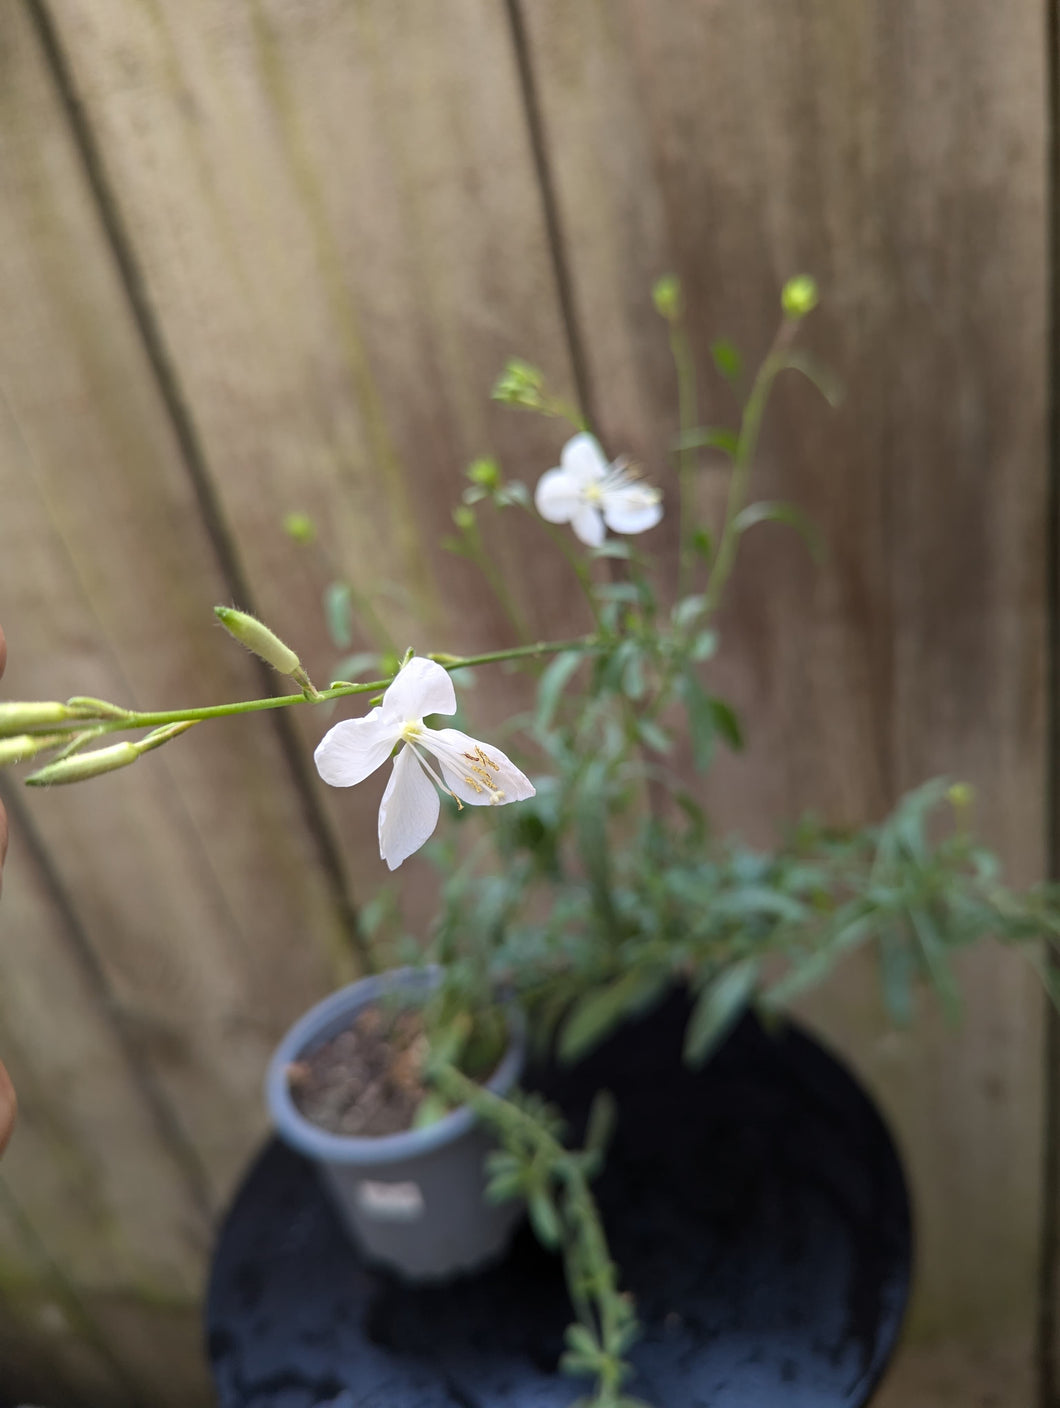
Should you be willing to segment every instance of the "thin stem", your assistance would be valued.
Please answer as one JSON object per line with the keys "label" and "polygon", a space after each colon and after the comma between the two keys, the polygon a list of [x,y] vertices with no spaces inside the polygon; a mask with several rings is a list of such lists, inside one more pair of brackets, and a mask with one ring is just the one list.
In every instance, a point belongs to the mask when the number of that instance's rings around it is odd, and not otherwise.
{"label": "thin stem", "polygon": [[507,583],[485,547],[476,521],[462,530],[467,556],[482,573],[518,638],[524,643],[530,642],[531,634],[526,621],[515,600]]}
{"label": "thin stem", "polygon": [[[116,717],[109,716],[98,722],[89,717],[81,717],[59,725],[52,723],[41,731],[49,733],[75,733],[90,727],[99,734],[158,727],[169,724],[205,720],[281,708],[308,703],[323,703],[355,695],[377,693],[386,689],[396,676],[390,676],[376,681],[341,683],[319,692],[316,699],[310,699],[302,692],[209,706],[157,711],[123,711]],[[538,642],[467,656],[432,654],[426,656],[450,671],[514,659],[575,650],[592,650],[598,643],[598,638],[592,635],[559,642]]]}
{"label": "thin stem", "polygon": [[698,423],[696,369],[689,338],[682,322],[675,318],[670,321],[670,348],[677,376],[681,440],[678,452],[678,478],[680,525],[679,536],[679,595],[683,596],[688,590],[692,569],[693,555],[692,536],[693,530],[692,479],[694,468],[694,451],[686,442],[690,433]]}
{"label": "thin stem", "polygon": [[745,502],[750,475],[765,410],[773,381],[785,364],[785,355],[798,325],[793,319],[784,318],[769,350],[757,373],[741,417],[741,425],[733,465],[722,532],[709,574],[705,594],[707,616],[715,610],[734,563],[739,534],[734,524]]}

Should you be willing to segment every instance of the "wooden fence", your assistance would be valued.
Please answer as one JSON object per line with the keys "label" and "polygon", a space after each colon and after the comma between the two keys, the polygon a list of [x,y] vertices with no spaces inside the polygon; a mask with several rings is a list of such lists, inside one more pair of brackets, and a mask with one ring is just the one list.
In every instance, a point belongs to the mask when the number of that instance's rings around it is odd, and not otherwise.
{"label": "wooden fence", "polygon": [[[718,769],[710,785],[718,818],[756,839],[809,806],[840,820],[876,818],[902,789],[941,772],[976,784],[980,827],[1022,881],[1046,868],[1050,123],[1046,10],[1041,0],[410,0],[5,0],[0,6],[0,612],[11,650],[6,696],[50,698],[85,691],[141,707],[247,696],[266,687],[254,665],[210,621],[218,600],[259,610],[325,676],[333,658],[321,616],[322,561],[280,530],[285,513],[309,512],[330,555],[363,591],[399,584],[389,608],[401,639],[461,650],[504,640],[504,626],[468,567],[438,551],[467,461],[486,451],[529,479],[553,462],[562,430],[490,403],[487,390],[507,356],[524,354],[587,407],[607,443],[661,469],[675,419],[666,341],[648,290],[669,269],[683,277],[702,361],[720,332],[761,354],[788,274],[813,271],[826,295],[808,335],[848,389],[838,414],[799,384],[781,390],[762,450],[762,481],[809,510],[832,546],[822,570],[773,529],[748,546],[725,629],[726,686],[747,717],[752,751]],[[273,714],[244,727],[211,725],[132,769],[81,788],[34,796],[5,787],[13,835],[0,918],[0,1048],[23,1098],[22,1120],[0,1178],[0,1386],[68,1406],[190,1408],[209,1401],[198,1310],[215,1217],[265,1130],[258,1089],[271,1041],[307,1003],[358,969],[355,911],[380,885],[371,788],[340,795],[318,785],[309,757],[321,719]],[[812,1004],[811,1019],[848,1054],[892,1119],[916,1188],[919,1282],[907,1343],[880,1402],[911,1408],[1031,1404],[1039,1261],[1045,1244],[1043,1000],[1021,964],[985,951],[965,967],[966,1019],[956,1031],[925,1011],[906,1033],[887,1030],[871,974],[855,966]],[[527,540],[500,542],[542,631],[569,628],[565,591]],[[731,413],[721,379],[703,385],[711,416]],[[421,861],[408,863],[406,893],[429,894]]]}

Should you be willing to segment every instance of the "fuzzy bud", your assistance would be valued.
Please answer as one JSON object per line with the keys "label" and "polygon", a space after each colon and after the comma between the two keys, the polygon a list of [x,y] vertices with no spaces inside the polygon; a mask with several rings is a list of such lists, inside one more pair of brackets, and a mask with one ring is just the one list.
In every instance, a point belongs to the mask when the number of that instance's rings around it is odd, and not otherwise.
{"label": "fuzzy bud", "polygon": [[283,527],[286,534],[296,542],[302,545],[309,545],[316,539],[316,528],[312,519],[307,513],[295,511],[286,515],[283,521]]}
{"label": "fuzzy bud", "polygon": [[79,719],[82,715],[77,711],[59,702],[10,702],[0,704],[0,737],[21,734],[30,729]]}
{"label": "fuzzy bud", "polygon": [[783,311],[789,319],[798,320],[810,313],[817,305],[819,300],[819,291],[815,280],[810,275],[800,275],[789,279],[783,288],[781,298]]}
{"label": "fuzzy bud", "polygon": [[499,488],[501,483],[500,468],[496,460],[490,457],[484,457],[475,460],[467,469],[467,477],[472,483],[492,492]]}
{"label": "fuzzy bud", "polygon": [[0,739],[0,767],[18,763],[31,758],[42,752],[67,742],[69,736],[64,734],[22,734]]}
{"label": "fuzzy bud", "polygon": [[267,627],[251,615],[231,608],[215,606],[215,614],[227,631],[238,641],[269,664],[281,674],[294,677],[302,668],[298,656]]}
{"label": "fuzzy bud", "polygon": [[123,741],[104,748],[68,757],[46,765],[26,778],[27,785],[43,786],[72,783],[84,780],[122,768],[136,761],[140,754],[140,748],[132,742]]}
{"label": "fuzzy bud", "polygon": [[680,279],[675,275],[670,274],[663,276],[656,282],[652,291],[653,302],[657,312],[668,321],[673,321],[680,317],[683,310]]}

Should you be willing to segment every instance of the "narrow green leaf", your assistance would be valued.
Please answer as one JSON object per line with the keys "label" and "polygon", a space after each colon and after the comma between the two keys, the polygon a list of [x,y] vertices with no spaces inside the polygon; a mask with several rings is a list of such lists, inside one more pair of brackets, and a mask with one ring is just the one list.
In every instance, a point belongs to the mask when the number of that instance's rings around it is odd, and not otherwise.
{"label": "narrow green leaf", "polygon": [[669,984],[670,976],[666,970],[634,968],[602,989],[593,990],[577,1002],[563,1026],[559,1041],[559,1055],[563,1061],[577,1061],[605,1037],[625,1018],[642,1011],[662,993]]}
{"label": "narrow green leaf", "polygon": [[803,512],[793,505],[778,501],[751,503],[733,519],[734,528],[741,533],[762,522],[778,522],[795,529],[803,538],[814,561],[821,562],[824,557],[824,544],[819,529]]}
{"label": "narrow green leaf", "polygon": [[700,1064],[727,1033],[743,1012],[754,992],[758,976],[759,964],[757,959],[746,958],[736,962],[705,988],[698,999],[685,1032],[684,1057],[691,1064]]}
{"label": "narrow green leaf", "polygon": [[628,560],[633,556],[633,550],[629,544],[617,538],[610,538],[591,550],[593,556],[597,558]]}
{"label": "narrow green leaf", "polygon": [[340,580],[329,583],[324,593],[324,608],[327,627],[331,640],[337,648],[347,651],[352,643],[353,614],[352,603],[352,589],[348,583]]}
{"label": "narrow green leaf", "polygon": [[739,444],[739,437],[737,432],[731,429],[722,427],[700,427],[685,432],[677,440],[677,449],[692,449],[707,448],[719,450],[730,457],[735,457]]}
{"label": "narrow green leaf", "polygon": [[727,339],[717,339],[711,346],[710,351],[716,367],[723,377],[732,382],[738,380],[742,371],[742,359],[739,352],[732,342]]}
{"label": "narrow green leaf", "polygon": [[671,614],[672,623],[679,629],[684,630],[698,619],[703,613],[707,605],[707,600],[704,594],[695,594],[683,598],[674,605]]}
{"label": "narrow green leaf", "polygon": [[785,366],[802,374],[815,386],[827,402],[834,408],[840,405],[844,397],[844,389],[841,383],[830,370],[804,351],[800,350],[792,350],[785,359]]}
{"label": "narrow green leaf", "polygon": [[543,1246],[550,1250],[557,1249],[562,1239],[562,1226],[554,1204],[548,1193],[541,1189],[537,1189],[528,1196],[527,1205],[530,1221],[536,1236]]}
{"label": "narrow green leaf", "polygon": [[686,671],[678,680],[678,691],[684,704],[687,716],[695,766],[700,771],[706,770],[713,757],[716,728],[708,696],[696,677],[691,671]]}
{"label": "narrow green leaf", "polygon": [[604,1153],[609,1144],[617,1122],[617,1104],[613,1095],[608,1090],[599,1090],[594,1097],[588,1117],[585,1139],[585,1148],[595,1153]]}
{"label": "narrow green leaf", "polygon": [[636,732],[638,737],[646,746],[659,753],[669,753],[672,748],[672,741],[668,734],[655,722],[646,718],[639,718],[636,723]]}
{"label": "narrow green leaf", "polygon": [[743,751],[744,741],[741,725],[735,712],[729,704],[718,696],[708,696],[708,705],[714,726],[733,751]]}
{"label": "narrow green leaf", "polygon": [[556,656],[545,669],[539,682],[537,696],[536,722],[540,728],[548,728],[554,716],[559,700],[581,661],[582,657],[578,652],[567,652]]}

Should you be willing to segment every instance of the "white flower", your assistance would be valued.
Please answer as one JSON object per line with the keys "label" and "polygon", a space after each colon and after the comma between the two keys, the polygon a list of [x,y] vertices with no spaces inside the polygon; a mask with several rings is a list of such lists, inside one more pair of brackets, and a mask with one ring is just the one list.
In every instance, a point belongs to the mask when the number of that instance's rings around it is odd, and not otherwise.
{"label": "white flower", "polygon": [[496,805],[529,798],[536,793],[531,783],[502,752],[452,728],[432,729],[423,724],[424,715],[455,713],[457,706],[454,687],[448,673],[439,664],[422,657],[412,657],[400,671],[386,691],[380,704],[360,719],[343,721],[331,728],[314,751],[315,762],[323,780],[334,786],[351,786],[363,780],[382,765],[401,741],[406,744],[394,759],[392,772],[379,809],[380,854],[392,871],[427,841],[437,825],[440,808],[438,790],[470,805]]}
{"label": "white flower", "polygon": [[596,438],[583,431],[568,441],[561,452],[561,465],[546,472],[538,483],[534,502],[542,517],[553,523],[570,523],[576,536],[589,547],[599,546],[604,540],[604,524],[616,533],[631,534],[647,531],[660,521],[663,513],[660,490],[637,479],[621,459],[609,464]]}

